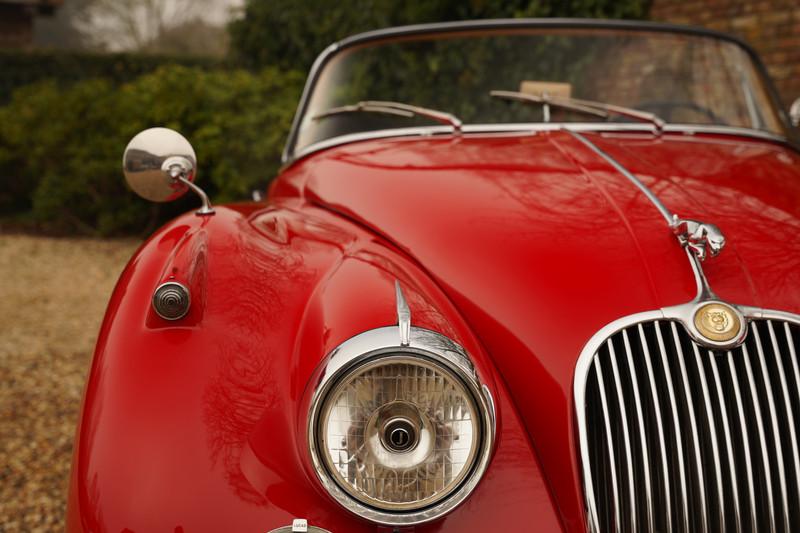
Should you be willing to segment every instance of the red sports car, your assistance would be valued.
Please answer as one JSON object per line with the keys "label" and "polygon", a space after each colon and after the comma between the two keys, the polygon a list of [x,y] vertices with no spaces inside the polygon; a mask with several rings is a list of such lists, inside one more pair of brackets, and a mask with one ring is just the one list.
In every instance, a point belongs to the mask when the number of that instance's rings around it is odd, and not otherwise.
{"label": "red sports car", "polygon": [[68,532],[442,532],[799,531],[800,517],[800,153],[793,142],[800,104],[786,114],[753,50],[730,36],[693,28],[644,23],[520,19],[410,26],[356,35],[328,47],[313,66],[284,151],[285,164],[263,201],[215,206],[194,182],[197,161],[189,143],[176,132],[158,127],[136,135],[124,153],[124,171],[132,190],[153,201],[169,201],[191,189],[202,197],[202,208],[168,223],[142,245],[120,277],[100,332],[77,433],[68,505]]}

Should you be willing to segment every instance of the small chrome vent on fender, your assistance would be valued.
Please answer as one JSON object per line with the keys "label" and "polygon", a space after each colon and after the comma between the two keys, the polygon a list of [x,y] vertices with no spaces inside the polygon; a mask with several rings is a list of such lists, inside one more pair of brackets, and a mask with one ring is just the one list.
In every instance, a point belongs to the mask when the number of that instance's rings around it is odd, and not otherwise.
{"label": "small chrome vent on fender", "polygon": [[577,404],[585,487],[590,527],[596,531],[800,531],[800,455],[798,448],[800,405],[800,372],[797,354],[800,349],[800,328],[796,322],[777,319],[753,319],[744,344],[731,350],[710,350],[694,342],[680,323],[672,320],[642,320],[617,330],[600,344],[596,344],[575,378]]}

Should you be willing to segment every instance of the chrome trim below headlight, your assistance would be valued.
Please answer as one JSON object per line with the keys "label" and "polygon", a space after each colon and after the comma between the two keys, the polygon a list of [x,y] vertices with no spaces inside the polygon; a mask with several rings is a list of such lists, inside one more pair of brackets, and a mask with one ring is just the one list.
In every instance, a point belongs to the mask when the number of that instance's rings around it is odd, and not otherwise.
{"label": "chrome trim below headlight", "polygon": [[[381,524],[401,526],[419,524],[436,519],[451,511],[466,499],[475,488],[486,470],[493,450],[495,435],[495,409],[490,391],[480,380],[471,361],[463,348],[450,339],[438,333],[418,327],[410,327],[408,344],[400,343],[401,333],[399,326],[387,326],[362,333],[346,341],[331,352],[314,391],[311,403],[307,427],[310,456],[318,479],[334,499],[344,507],[358,516]],[[356,499],[336,481],[322,456],[326,451],[321,448],[321,436],[319,432],[320,412],[329,394],[341,380],[363,365],[396,355],[410,357],[441,366],[456,377],[470,394],[477,408],[481,431],[480,439],[476,446],[476,457],[468,473],[456,488],[430,505],[420,509],[400,511],[387,511],[366,505]]]}

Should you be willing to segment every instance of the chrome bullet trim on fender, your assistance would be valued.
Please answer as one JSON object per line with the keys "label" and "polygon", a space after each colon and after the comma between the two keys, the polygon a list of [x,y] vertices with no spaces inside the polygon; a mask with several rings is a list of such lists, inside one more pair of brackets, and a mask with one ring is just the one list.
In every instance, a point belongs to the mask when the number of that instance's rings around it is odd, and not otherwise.
{"label": "chrome bullet trim on fender", "polygon": [[152,306],[157,315],[166,320],[173,321],[181,319],[188,313],[191,303],[191,298],[189,290],[186,286],[181,283],[174,281],[168,281],[158,286],[154,292],[152,299]]}

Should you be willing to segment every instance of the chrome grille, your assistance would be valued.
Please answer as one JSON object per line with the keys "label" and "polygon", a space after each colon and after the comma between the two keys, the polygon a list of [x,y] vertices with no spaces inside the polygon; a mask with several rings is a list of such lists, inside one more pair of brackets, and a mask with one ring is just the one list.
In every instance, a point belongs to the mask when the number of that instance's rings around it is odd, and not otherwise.
{"label": "chrome grille", "polygon": [[581,434],[589,511],[599,531],[800,531],[800,457],[798,445],[800,406],[800,374],[797,357],[800,327],[781,320],[751,320],[745,344],[730,351],[710,351],[694,342],[680,323],[669,320],[641,322],[616,332],[598,348],[576,386],[585,386]]}

